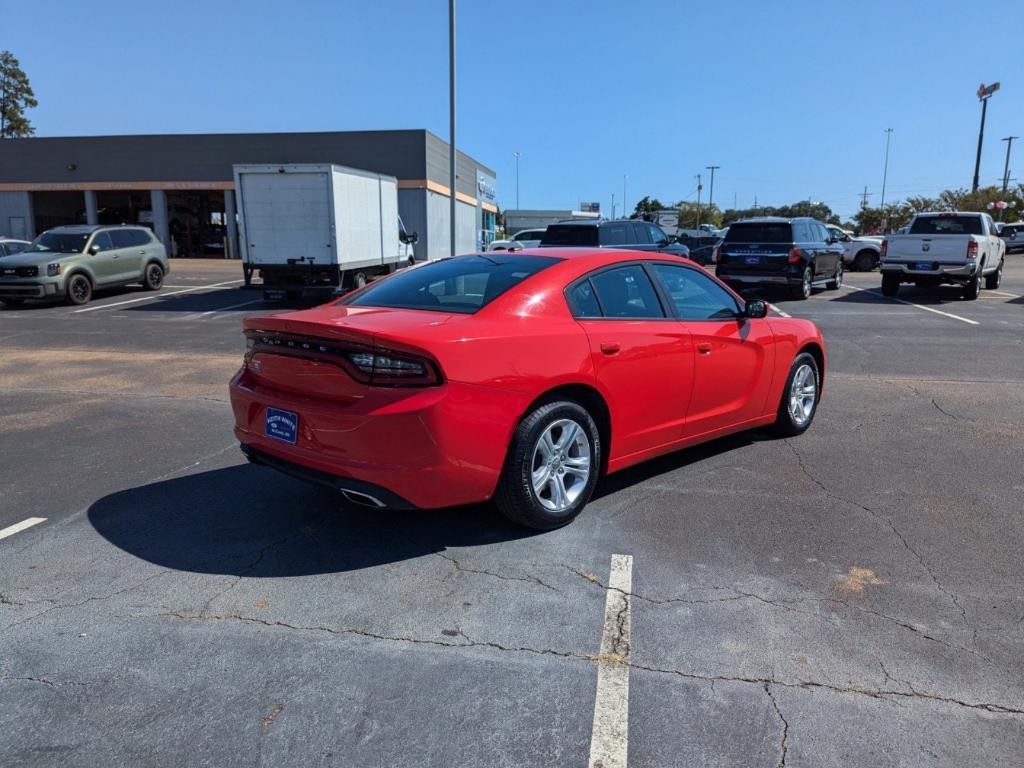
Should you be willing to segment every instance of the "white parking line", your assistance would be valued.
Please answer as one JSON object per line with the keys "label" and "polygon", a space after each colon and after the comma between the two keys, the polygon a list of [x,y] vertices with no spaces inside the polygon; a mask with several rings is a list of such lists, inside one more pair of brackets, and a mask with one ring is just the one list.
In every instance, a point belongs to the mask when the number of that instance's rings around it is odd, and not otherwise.
{"label": "white parking line", "polygon": [[202,290],[226,286],[243,282],[243,280],[239,279],[213,284],[192,287],[164,293],[157,293],[134,299],[108,304],[88,307],[73,311],[77,313],[96,311],[140,302]]}
{"label": "white parking line", "polygon": [[997,296],[1006,298],[1017,299],[1021,298],[1021,296],[1001,291],[995,290],[986,290],[985,293],[990,294]]}
{"label": "white parking line", "polygon": [[769,303],[768,308],[777,313],[784,318],[791,318],[792,316],[773,304]]}
{"label": "white parking line", "polygon": [[856,287],[845,283],[842,287],[855,291],[861,291],[871,293],[889,301],[897,302],[930,312],[939,315],[960,321],[972,325],[981,325],[978,321],[923,305],[918,304],[895,297],[887,297],[882,295],[878,290]]}
{"label": "white parking line", "polygon": [[261,298],[240,303],[217,309],[204,312],[198,315],[200,318],[215,314],[219,312],[223,312],[258,303],[263,303],[263,299]]}
{"label": "white parking line", "polygon": [[47,518],[31,517],[16,524],[0,530],[0,539],[6,538],[36,525],[45,521]]}
{"label": "white parking line", "polygon": [[627,764],[630,642],[630,604],[632,556],[613,554],[607,591],[603,630],[598,661],[597,688],[588,768],[625,768]]}

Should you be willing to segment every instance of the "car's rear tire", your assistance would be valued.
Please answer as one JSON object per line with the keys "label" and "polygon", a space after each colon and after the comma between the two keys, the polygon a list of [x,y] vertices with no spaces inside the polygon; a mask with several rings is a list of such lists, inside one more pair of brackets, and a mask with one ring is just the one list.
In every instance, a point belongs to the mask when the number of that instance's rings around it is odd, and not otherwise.
{"label": "car's rear tire", "polygon": [[971,278],[968,282],[964,284],[962,291],[963,300],[975,300],[979,297],[981,289],[982,277],[980,267],[978,273]]}
{"label": "car's rear tire", "polygon": [[900,285],[900,281],[898,277],[894,275],[883,275],[882,280],[881,289],[883,296],[890,297],[895,297],[899,293]]}
{"label": "car's rear tire", "polygon": [[78,306],[85,305],[91,300],[93,288],[91,282],[87,276],[81,273],[78,273],[71,276],[68,280],[66,290],[68,303]]}
{"label": "car's rear tire", "polygon": [[161,265],[155,262],[147,265],[142,283],[143,287],[147,290],[154,291],[158,290],[163,286],[164,271]]}
{"label": "car's rear tire", "polygon": [[856,254],[853,261],[853,266],[854,270],[864,272],[871,271],[875,266],[877,262],[877,256],[873,251],[867,250],[863,250]]}
{"label": "car's rear tire", "polygon": [[798,300],[807,300],[811,295],[812,291],[813,273],[811,267],[807,266],[803,272],[801,282],[799,285],[791,287],[791,297]]}
{"label": "car's rear tire", "polygon": [[999,288],[1001,284],[1002,273],[1004,261],[1001,260],[996,271],[990,274],[985,277],[985,288],[989,290],[994,290]]}
{"label": "car's rear tire", "polygon": [[809,428],[816,413],[820,392],[820,372],[817,361],[811,353],[803,352],[796,356],[792,363],[781,398],[773,431],[778,435],[785,437],[799,435]]}
{"label": "car's rear tire", "polygon": [[575,519],[592,495],[597,482],[602,460],[602,444],[597,426],[590,413],[576,401],[560,399],[541,404],[525,417],[516,428],[494,498],[498,510],[508,519],[520,525],[541,530],[550,530],[563,526]]}
{"label": "car's rear tire", "polygon": [[837,290],[842,287],[844,272],[844,263],[841,258],[837,265],[835,275],[833,280],[828,281],[827,286],[828,290]]}

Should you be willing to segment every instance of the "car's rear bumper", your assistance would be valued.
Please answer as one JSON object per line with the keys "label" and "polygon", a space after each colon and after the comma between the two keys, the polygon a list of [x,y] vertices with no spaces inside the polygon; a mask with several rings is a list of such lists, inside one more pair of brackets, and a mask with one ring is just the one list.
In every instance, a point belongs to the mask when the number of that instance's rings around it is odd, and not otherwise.
{"label": "car's rear bumper", "polygon": [[[883,275],[895,275],[908,278],[923,277],[958,279],[967,279],[977,274],[980,269],[980,264],[972,263],[960,265],[956,264],[944,264],[923,259],[911,261],[885,261],[880,266],[880,270]],[[929,264],[930,269],[919,269],[915,267],[919,264]]]}
{"label": "car's rear bumper", "polygon": [[[436,508],[486,501],[494,493],[512,430],[526,404],[522,396],[488,388],[449,382],[437,387],[406,389],[379,388],[354,401],[336,401],[299,395],[256,385],[244,367],[231,382],[230,391],[237,440],[267,463],[291,474],[313,471],[306,479],[339,488],[342,480],[365,484],[381,492],[360,491],[384,500],[390,494],[394,503],[404,508]],[[292,444],[264,434],[268,406],[298,414],[296,442]]]}
{"label": "car's rear bumper", "polygon": [[716,273],[717,277],[728,284],[753,285],[798,286],[803,282],[801,276],[797,275],[762,274],[750,273],[726,273]]}

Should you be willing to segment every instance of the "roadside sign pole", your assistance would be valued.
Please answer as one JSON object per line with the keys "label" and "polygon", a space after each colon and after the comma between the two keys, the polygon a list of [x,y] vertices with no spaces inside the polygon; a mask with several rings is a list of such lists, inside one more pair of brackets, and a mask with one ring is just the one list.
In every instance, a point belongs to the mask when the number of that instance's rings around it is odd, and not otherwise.
{"label": "roadside sign pole", "polygon": [[981,85],[977,91],[977,95],[982,104],[982,109],[975,165],[972,188],[972,192],[977,192],[979,188],[979,181],[980,163],[982,151],[984,130],[987,110],[987,101],[1000,87],[1000,83],[996,82],[988,86]]}

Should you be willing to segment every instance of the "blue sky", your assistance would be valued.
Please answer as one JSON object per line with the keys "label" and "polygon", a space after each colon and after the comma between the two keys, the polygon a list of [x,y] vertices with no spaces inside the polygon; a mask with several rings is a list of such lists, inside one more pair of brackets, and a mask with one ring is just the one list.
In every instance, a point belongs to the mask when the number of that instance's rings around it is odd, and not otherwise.
{"label": "blue sky", "polygon": [[[520,151],[520,206],[570,208],[582,200],[621,201],[625,173],[630,204],[645,193],[668,201],[695,197],[695,174],[716,163],[715,200],[722,205],[779,204],[812,197],[849,216],[866,184],[876,204],[881,185],[886,126],[894,128],[886,199],[971,183],[979,115],[975,92],[980,82],[1003,81],[990,104],[981,182],[994,184],[1002,174],[1006,135],[1024,133],[1024,3],[1000,3],[997,18],[986,22],[979,8],[953,1],[763,2],[561,2],[461,0],[459,10],[459,146],[498,173],[499,204],[515,206],[514,151]],[[123,2],[119,0],[0,0],[0,48],[12,49],[31,78],[40,106],[29,114],[39,135],[426,128],[447,138],[447,3],[443,0],[344,0]],[[1010,168],[1024,182],[1024,139]]]}

